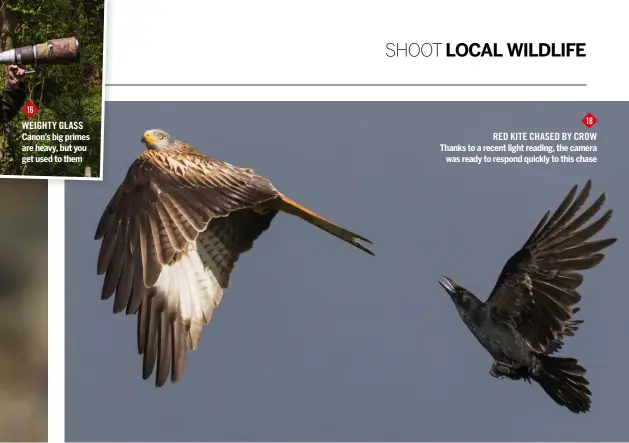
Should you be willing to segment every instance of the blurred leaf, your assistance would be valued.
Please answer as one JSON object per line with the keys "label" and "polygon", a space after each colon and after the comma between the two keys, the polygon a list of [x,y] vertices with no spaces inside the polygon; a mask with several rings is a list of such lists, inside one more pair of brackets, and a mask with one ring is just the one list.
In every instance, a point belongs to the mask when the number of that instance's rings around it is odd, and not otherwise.
{"label": "blurred leaf", "polygon": [[0,441],[47,441],[48,346],[47,303],[48,255],[47,238],[48,219],[47,180],[0,179]]}

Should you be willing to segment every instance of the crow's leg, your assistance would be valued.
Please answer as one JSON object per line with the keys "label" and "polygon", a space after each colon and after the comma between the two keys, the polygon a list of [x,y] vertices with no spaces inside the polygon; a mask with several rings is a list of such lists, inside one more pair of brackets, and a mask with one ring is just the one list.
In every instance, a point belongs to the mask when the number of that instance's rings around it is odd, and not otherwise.
{"label": "crow's leg", "polygon": [[500,379],[509,378],[515,369],[507,363],[499,361],[494,361],[490,370],[489,373],[492,376]]}

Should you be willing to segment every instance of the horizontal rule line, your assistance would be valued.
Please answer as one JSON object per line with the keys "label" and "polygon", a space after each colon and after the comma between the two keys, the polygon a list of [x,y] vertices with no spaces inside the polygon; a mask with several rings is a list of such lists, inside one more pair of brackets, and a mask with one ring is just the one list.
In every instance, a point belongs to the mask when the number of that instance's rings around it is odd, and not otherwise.
{"label": "horizontal rule line", "polygon": [[144,84],[122,83],[118,84],[114,83],[109,83],[105,86],[116,87],[584,87],[588,84],[572,83],[539,83],[535,84],[517,83],[471,83],[415,84],[395,84],[378,83],[364,84],[339,83],[335,84],[310,84],[306,83],[300,84],[294,84],[290,83],[282,84],[265,83],[255,84],[244,83],[244,84],[163,84]]}

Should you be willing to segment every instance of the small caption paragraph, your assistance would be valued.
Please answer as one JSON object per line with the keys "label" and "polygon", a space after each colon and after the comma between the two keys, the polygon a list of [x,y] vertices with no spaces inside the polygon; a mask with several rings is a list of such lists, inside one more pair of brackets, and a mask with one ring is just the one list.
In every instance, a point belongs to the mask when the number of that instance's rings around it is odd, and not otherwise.
{"label": "small caption paragraph", "polygon": [[23,166],[33,163],[52,163],[59,164],[82,163],[88,148],[86,142],[90,141],[90,135],[82,133],[84,126],[83,122],[57,121],[28,121],[22,123],[21,145],[22,161]]}
{"label": "small caption paragraph", "polygon": [[547,165],[553,163],[596,163],[598,148],[596,144],[597,132],[498,132],[493,134],[491,143],[481,144],[440,144],[440,150],[444,154],[446,163],[481,164],[485,163],[504,164],[540,164]]}

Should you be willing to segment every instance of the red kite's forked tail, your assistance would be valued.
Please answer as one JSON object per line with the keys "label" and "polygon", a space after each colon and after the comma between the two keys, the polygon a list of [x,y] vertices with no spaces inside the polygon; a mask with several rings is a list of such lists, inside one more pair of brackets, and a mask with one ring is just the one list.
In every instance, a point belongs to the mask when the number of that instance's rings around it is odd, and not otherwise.
{"label": "red kite's forked tail", "polygon": [[375,255],[370,249],[362,244],[361,241],[371,244],[373,243],[366,238],[345,229],[320,216],[291,199],[281,194],[277,199],[271,200],[270,204],[273,208],[296,216],[345,241],[362,250],[371,255]]}

